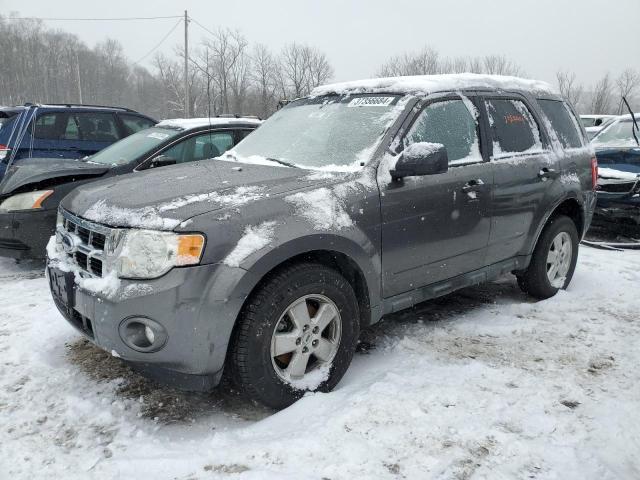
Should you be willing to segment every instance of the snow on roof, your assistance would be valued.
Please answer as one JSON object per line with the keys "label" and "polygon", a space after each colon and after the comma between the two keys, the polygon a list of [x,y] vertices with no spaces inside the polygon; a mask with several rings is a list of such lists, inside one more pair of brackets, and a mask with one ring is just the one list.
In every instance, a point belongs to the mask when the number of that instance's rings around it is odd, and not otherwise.
{"label": "snow on roof", "polygon": [[316,87],[310,95],[315,96],[330,94],[384,93],[417,94],[422,95],[442,91],[452,91],[470,89],[482,89],[487,88],[503,90],[519,90],[554,94],[558,93],[556,89],[546,82],[509,76],[489,75],[465,73],[461,74],[450,74],[392,77],[369,79],[332,84]]}
{"label": "snow on roof", "polygon": [[589,119],[609,118],[613,118],[617,116],[615,115],[595,114],[586,114],[584,115],[580,115],[580,118]]}
{"label": "snow on roof", "polygon": [[157,126],[161,127],[180,128],[186,130],[206,126],[224,126],[242,123],[243,124],[261,125],[262,121],[253,117],[216,117],[208,118],[204,118],[195,118],[183,119],[179,118],[173,119],[166,119],[159,122]]}

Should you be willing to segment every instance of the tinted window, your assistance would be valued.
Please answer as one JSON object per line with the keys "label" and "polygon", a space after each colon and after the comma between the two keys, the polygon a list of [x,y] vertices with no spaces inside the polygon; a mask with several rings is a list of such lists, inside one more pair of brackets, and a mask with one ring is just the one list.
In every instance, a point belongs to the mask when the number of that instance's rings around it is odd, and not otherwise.
{"label": "tinted window", "polygon": [[35,122],[35,130],[34,135],[36,139],[58,140],[63,136],[66,126],[66,114],[61,112],[54,113],[47,113],[38,117]]}
{"label": "tinted window", "polygon": [[114,117],[108,113],[77,113],[72,115],[76,119],[80,133],[81,139],[85,141],[104,142],[114,142],[119,139]]}
{"label": "tinted window", "polygon": [[182,163],[211,158],[217,157],[228,150],[233,146],[233,136],[232,132],[213,132],[193,136],[175,145],[162,153],[165,156],[176,160],[177,163]]}
{"label": "tinted window", "polygon": [[209,133],[197,136],[192,139],[193,144],[193,160],[207,159],[216,157],[225,152],[233,146],[233,138],[231,132],[220,132],[216,133]]}
{"label": "tinted window", "polygon": [[462,100],[448,100],[428,105],[422,112],[411,128],[405,139],[405,146],[419,142],[440,143],[446,147],[450,164],[461,163],[469,161],[481,161],[477,129],[477,121]]}
{"label": "tinted window", "polygon": [[545,100],[538,100],[539,105],[554,129],[559,140],[564,148],[578,148],[583,146],[582,137],[574,116],[567,107],[565,103],[561,101]]}
{"label": "tinted window", "polygon": [[490,99],[486,102],[488,117],[493,143],[493,157],[507,156],[513,153],[530,152],[542,150],[542,144],[538,127],[530,111],[522,101],[509,99]]}
{"label": "tinted window", "polygon": [[125,127],[125,129],[128,135],[153,126],[155,125],[155,123],[146,118],[134,115],[126,114],[119,114],[119,118],[120,117]]}

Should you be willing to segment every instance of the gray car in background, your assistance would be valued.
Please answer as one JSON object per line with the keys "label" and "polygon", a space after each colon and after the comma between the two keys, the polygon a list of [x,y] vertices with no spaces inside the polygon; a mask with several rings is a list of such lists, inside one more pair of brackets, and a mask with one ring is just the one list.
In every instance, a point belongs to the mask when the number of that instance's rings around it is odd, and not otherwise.
{"label": "gray car in background", "polygon": [[[285,407],[310,390],[330,391],[340,381],[351,361],[360,332],[390,312],[513,272],[523,290],[538,298],[548,298],[569,284],[576,264],[579,242],[591,222],[597,169],[593,151],[572,108],[542,82],[469,74],[379,79],[320,87],[310,96],[288,104],[218,161],[192,162],[91,183],[76,189],[61,202],[56,236],[48,245],[48,277],[53,298],[65,318],[97,345],[168,384],[204,391],[217,385],[224,373],[247,396],[275,408]],[[78,252],[101,272],[100,277],[77,262]]]}

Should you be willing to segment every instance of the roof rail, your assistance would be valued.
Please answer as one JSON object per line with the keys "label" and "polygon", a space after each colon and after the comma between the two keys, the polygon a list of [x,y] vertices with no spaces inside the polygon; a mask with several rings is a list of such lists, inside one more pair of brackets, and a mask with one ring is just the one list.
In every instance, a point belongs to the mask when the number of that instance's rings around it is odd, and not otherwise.
{"label": "roof rail", "polygon": [[261,120],[260,117],[254,115],[250,115],[230,114],[218,114],[214,116],[216,117],[214,118],[244,118]]}
{"label": "roof rail", "polygon": [[40,106],[53,106],[76,107],[103,108],[113,109],[125,111],[127,112],[138,113],[137,111],[126,107],[101,105],[78,103],[48,103],[44,104],[28,102],[24,104],[25,107]]}

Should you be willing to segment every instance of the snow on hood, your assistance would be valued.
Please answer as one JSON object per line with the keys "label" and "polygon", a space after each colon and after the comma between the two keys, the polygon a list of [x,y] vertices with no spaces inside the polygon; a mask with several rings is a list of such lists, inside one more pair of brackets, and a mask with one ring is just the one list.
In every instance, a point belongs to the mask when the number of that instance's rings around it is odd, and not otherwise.
{"label": "snow on hood", "polygon": [[459,74],[427,75],[392,77],[369,79],[332,84],[316,87],[310,95],[315,96],[334,94],[389,93],[426,95],[431,93],[448,90],[452,91],[479,88],[487,88],[503,90],[520,90],[554,94],[558,93],[557,89],[543,81],[523,79],[518,77],[465,73]]}
{"label": "snow on hood", "polygon": [[172,119],[166,119],[159,122],[156,126],[161,127],[178,128],[186,130],[207,126],[222,126],[238,124],[245,124],[260,125],[262,120],[250,117],[213,117],[209,118],[194,118],[184,119],[180,118]]}
{"label": "snow on hood", "polygon": [[631,172],[623,171],[615,169],[602,167],[598,167],[598,177],[604,179],[627,180],[636,180],[640,174]]}
{"label": "snow on hood", "polygon": [[115,227],[147,228],[161,230],[172,230],[191,217],[223,208],[238,207],[270,196],[292,192],[327,182],[331,179],[310,179],[308,170],[244,164],[237,168],[233,163],[205,160],[179,165],[169,166],[90,183],[77,188],[60,202],[62,207],[74,214],[92,221]]}

